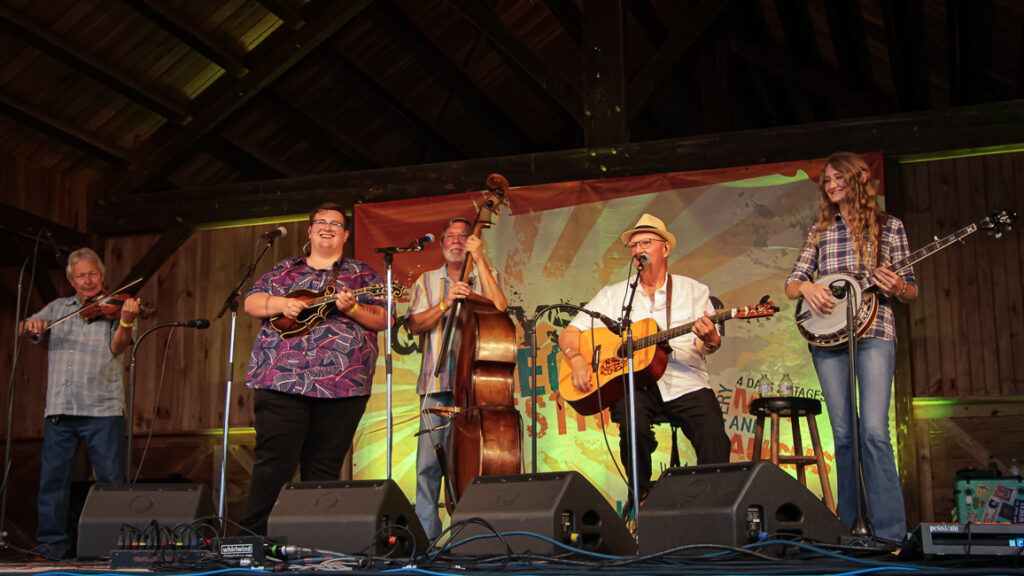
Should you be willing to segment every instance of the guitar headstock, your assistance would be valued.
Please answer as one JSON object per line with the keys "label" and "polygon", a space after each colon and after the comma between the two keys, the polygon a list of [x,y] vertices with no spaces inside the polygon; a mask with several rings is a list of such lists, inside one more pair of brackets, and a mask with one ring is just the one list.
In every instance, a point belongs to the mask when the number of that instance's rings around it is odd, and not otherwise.
{"label": "guitar headstock", "polygon": [[393,298],[400,298],[404,294],[405,288],[402,284],[396,281],[392,281],[391,290]]}
{"label": "guitar headstock", "polygon": [[980,221],[979,220],[978,227],[987,231],[988,233],[996,238],[1000,238],[1004,233],[1010,231],[1017,216],[1015,212],[1003,210],[998,210]]}
{"label": "guitar headstock", "polygon": [[733,318],[738,319],[752,319],[772,317],[780,309],[771,301],[762,301],[757,304],[737,308]]}

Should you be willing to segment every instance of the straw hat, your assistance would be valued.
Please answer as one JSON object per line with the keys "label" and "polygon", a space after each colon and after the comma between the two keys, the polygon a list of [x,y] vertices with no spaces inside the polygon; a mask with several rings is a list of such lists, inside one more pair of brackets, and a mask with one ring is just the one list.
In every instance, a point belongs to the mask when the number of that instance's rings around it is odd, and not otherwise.
{"label": "straw hat", "polygon": [[658,235],[668,243],[671,250],[676,246],[676,239],[674,235],[667,231],[663,221],[656,217],[649,214],[645,213],[640,218],[634,226],[622,234],[621,238],[624,244],[628,244],[632,235],[639,232],[648,232]]}

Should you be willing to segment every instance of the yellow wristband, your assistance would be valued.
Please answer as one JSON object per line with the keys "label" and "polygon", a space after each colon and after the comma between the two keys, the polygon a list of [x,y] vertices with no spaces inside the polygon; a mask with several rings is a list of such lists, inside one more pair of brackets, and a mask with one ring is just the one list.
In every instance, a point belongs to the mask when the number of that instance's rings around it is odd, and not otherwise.
{"label": "yellow wristband", "polygon": [[444,302],[443,298],[439,305],[439,308],[442,313],[444,313],[446,309]]}
{"label": "yellow wristband", "polygon": [[353,313],[359,308],[359,304],[356,300],[353,305],[346,313],[347,315],[351,315]]}
{"label": "yellow wristband", "polygon": [[134,326],[134,322],[130,323],[126,323],[123,319],[119,319],[119,323],[121,327],[127,328],[131,328]]}
{"label": "yellow wristband", "polygon": [[902,290],[897,294],[897,297],[900,297],[904,296],[907,290],[908,285],[904,280]]}

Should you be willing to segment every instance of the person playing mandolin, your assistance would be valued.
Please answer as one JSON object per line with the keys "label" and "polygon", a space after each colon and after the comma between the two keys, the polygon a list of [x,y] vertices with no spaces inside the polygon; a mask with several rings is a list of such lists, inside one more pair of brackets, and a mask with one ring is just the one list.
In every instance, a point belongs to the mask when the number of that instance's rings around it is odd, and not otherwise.
{"label": "person playing mandolin", "polygon": [[[377,332],[385,329],[392,320],[383,297],[363,294],[357,299],[351,291],[384,283],[379,274],[366,263],[343,257],[343,249],[349,235],[346,219],[337,203],[324,203],[310,213],[307,231],[310,248],[309,256],[291,257],[278,263],[256,281],[244,301],[246,313],[263,320],[250,357],[245,385],[253,389],[256,437],[253,474],[246,514],[241,525],[258,534],[266,534],[268,517],[283,485],[291,480],[298,465],[303,481],[338,481],[341,467],[369,398],[378,354]],[[295,320],[306,307],[306,301],[292,295],[292,291],[336,292],[336,298],[320,321],[304,335],[286,339],[270,325],[269,319],[279,315]]]}
{"label": "person playing mandolin", "polygon": [[[667,341],[671,348],[665,372],[656,385],[638,380],[636,403],[639,489],[641,502],[651,486],[651,456],[657,446],[652,422],[660,416],[681,429],[694,447],[698,464],[725,463],[730,458],[730,443],[725,431],[721,409],[711,388],[705,358],[721,346],[721,337],[707,316],[714,312],[708,287],[688,277],[668,273],[668,258],[677,241],[660,219],[644,213],[636,224],[620,236],[636,262],[648,261],[640,273],[639,286],[634,299],[631,321],[654,319],[662,329],[696,321],[691,333]],[[591,358],[584,358],[580,351],[583,332],[592,328],[590,316],[580,312],[558,338],[559,347],[572,364],[572,385],[582,393],[592,388]],[[619,318],[629,290],[631,278],[602,289],[585,307],[589,310],[614,318]],[[620,426],[620,457],[627,474],[632,475],[628,407],[624,398],[611,405],[611,419]]]}
{"label": "person playing mandolin", "polygon": [[[435,377],[436,359],[442,335],[442,319],[457,299],[463,299],[471,293],[479,294],[490,300],[498,311],[505,311],[508,302],[503,293],[500,273],[489,267],[483,256],[483,244],[481,239],[473,234],[473,225],[468,219],[452,218],[442,232],[442,251],[446,262],[440,268],[426,272],[416,280],[410,308],[409,329],[414,334],[422,334],[422,363],[416,391],[421,395],[420,430],[417,452],[417,469],[416,512],[428,538],[432,540],[439,536],[442,526],[438,513],[438,502],[443,470],[434,451],[434,445],[446,446],[450,426],[446,426],[448,419],[440,415],[422,411],[429,408],[452,407],[454,403],[450,378],[455,365],[454,350],[449,356],[448,368]],[[474,267],[469,283],[459,281],[467,253],[471,254]]]}
{"label": "person playing mandolin", "polygon": [[[877,189],[867,163],[860,157],[848,152],[837,152],[828,158],[818,186],[820,209],[786,284],[786,295],[791,299],[801,298],[820,316],[830,315],[836,303],[829,286],[813,282],[813,278],[845,271],[872,276],[881,294],[876,319],[858,341],[857,367],[860,401],[860,432],[864,482],[872,521],[878,536],[901,542],[906,534],[905,509],[890,436],[888,415],[895,364],[895,321],[893,311],[893,301],[910,302],[917,297],[918,291],[912,267],[907,267],[898,274],[884,267],[908,256],[910,251],[903,223],[898,218],[882,213],[876,201]],[[848,348],[844,345],[836,350],[810,346],[812,360],[820,382],[832,426],[836,453],[839,517],[849,528],[857,517],[856,479],[853,458]]]}
{"label": "person playing mandolin", "polygon": [[116,318],[101,317],[89,321],[82,312],[102,290],[106,269],[96,252],[88,248],[81,248],[69,254],[66,275],[76,295],[56,299],[22,323],[21,332],[37,335],[49,334],[46,404],[38,502],[37,553],[44,557],[59,558],[67,556],[73,547],[67,529],[71,487],[70,480],[79,440],[84,442],[98,483],[124,483],[125,420],[124,415],[123,353],[132,342],[131,330],[140,309],[139,299],[131,298],[126,300]]}

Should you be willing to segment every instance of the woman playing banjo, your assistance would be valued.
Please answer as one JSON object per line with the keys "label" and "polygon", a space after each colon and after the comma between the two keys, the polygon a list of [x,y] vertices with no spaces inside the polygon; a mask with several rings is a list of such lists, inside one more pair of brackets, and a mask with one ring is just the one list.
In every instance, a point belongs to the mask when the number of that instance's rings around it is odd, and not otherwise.
{"label": "woman playing banjo", "polygon": [[[827,317],[834,312],[837,304],[829,282],[815,283],[813,279],[843,272],[870,277],[877,287],[878,311],[873,323],[865,329],[858,343],[856,370],[859,392],[861,456],[870,519],[878,537],[901,542],[906,534],[905,509],[890,436],[888,416],[895,361],[895,328],[893,299],[909,303],[919,294],[911,267],[895,273],[884,267],[909,255],[909,248],[902,220],[881,212],[876,202],[877,190],[868,166],[859,156],[846,152],[836,152],[828,158],[819,183],[820,210],[786,284],[786,294],[791,300],[800,298],[819,316]],[[838,348],[810,346],[811,355],[827,406],[833,432],[837,466],[839,517],[844,524],[850,527],[857,517],[856,478],[853,455],[848,349],[843,345]]]}

